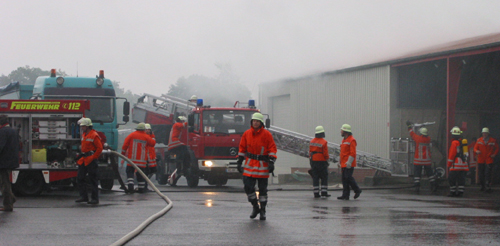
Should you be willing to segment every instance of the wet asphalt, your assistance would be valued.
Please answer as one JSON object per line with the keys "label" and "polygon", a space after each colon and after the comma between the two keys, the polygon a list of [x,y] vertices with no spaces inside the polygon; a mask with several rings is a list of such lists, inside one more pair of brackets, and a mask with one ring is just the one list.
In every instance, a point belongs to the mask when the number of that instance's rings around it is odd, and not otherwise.
{"label": "wet asphalt", "polygon": [[[243,191],[241,181],[232,179],[225,187],[208,186],[202,181],[199,188],[188,188],[181,180],[178,187],[158,186],[161,191],[173,201],[173,208],[165,215],[152,223],[139,235],[125,245],[350,245],[500,245],[500,188],[495,188],[494,193],[483,193],[476,187],[467,187],[464,198],[446,197],[446,188],[434,193],[424,189],[417,195],[413,190],[378,187],[372,189],[365,187],[359,199],[346,201],[337,200],[335,196],[340,196],[340,190],[332,185],[331,198],[314,199],[310,184],[280,185],[270,185],[267,220],[248,219],[252,209]],[[100,204],[96,206],[74,203],[78,196],[76,191],[56,191],[37,197],[19,197],[13,213],[0,212],[0,246],[9,245],[109,245],[134,229],[151,215],[158,212],[167,205],[156,193],[138,194],[125,194],[115,186],[115,191],[101,191]]]}

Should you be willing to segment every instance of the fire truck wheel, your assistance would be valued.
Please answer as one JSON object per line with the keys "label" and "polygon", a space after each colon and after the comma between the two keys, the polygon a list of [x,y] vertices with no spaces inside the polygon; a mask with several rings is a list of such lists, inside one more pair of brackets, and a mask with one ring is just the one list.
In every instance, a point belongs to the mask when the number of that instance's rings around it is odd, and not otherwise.
{"label": "fire truck wheel", "polygon": [[45,185],[45,182],[43,178],[42,173],[38,171],[33,171],[31,172],[27,171],[23,171],[25,172],[20,172],[18,180],[15,185],[14,191],[15,191],[17,195],[22,196],[36,196],[41,194]]}
{"label": "fire truck wheel", "polygon": [[104,180],[100,180],[100,184],[102,189],[107,190],[112,190],[114,183],[114,179],[102,179]]}
{"label": "fire truck wheel", "polygon": [[187,181],[189,187],[194,188],[198,186],[199,182],[199,177],[196,175],[190,175],[186,177]]}
{"label": "fire truck wheel", "polygon": [[190,164],[188,169],[185,175],[187,180],[188,186],[192,188],[197,187],[199,183],[199,172],[198,161],[195,156],[193,151],[191,150],[189,150],[189,158],[188,163]]}

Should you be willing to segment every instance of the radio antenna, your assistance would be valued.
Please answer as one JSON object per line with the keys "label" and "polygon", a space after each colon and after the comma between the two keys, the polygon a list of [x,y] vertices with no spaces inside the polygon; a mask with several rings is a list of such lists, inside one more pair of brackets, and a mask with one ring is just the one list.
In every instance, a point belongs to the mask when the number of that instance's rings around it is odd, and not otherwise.
{"label": "radio antenna", "polygon": [[77,74],[76,72],[76,77],[78,77],[78,61],[77,63],[76,66],[77,64],[76,68],[77,72],[76,70]]}

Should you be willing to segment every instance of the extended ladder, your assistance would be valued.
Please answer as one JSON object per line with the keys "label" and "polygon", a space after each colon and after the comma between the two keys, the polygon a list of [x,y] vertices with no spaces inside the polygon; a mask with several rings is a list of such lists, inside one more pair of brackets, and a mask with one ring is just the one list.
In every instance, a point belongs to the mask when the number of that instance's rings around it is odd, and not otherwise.
{"label": "extended ladder", "polygon": [[169,117],[173,116],[176,113],[184,113],[186,116],[195,106],[195,104],[183,99],[178,98],[173,96],[165,95],[160,97],[145,93],[138,100],[134,107],[133,121],[138,123],[144,121],[146,113],[150,112]]}
{"label": "extended ladder", "polygon": [[[270,131],[275,141],[277,148],[286,152],[308,158],[309,156],[309,146],[310,142],[313,138],[309,136],[284,129],[272,125],[268,130]],[[357,154],[356,161],[358,166],[363,167],[367,167],[382,171],[384,172],[393,173],[394,162],[389,159],[382,158],[370,153],[357,150]],[[328,149],[330,158],[329,161],[334,163],[339,161],[340,155],[340,145],[328,142]]]}

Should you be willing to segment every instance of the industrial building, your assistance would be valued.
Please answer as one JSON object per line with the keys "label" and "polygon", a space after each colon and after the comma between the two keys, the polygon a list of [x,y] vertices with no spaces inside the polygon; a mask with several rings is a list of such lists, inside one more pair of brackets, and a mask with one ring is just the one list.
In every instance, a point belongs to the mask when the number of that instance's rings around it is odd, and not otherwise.
{"label": "industrial building", "polygon": [[[446,154],[450,141],[450,129],[456,125],[462,128],[464,137],[468,139],[480,136],[481,127],[489,127],[493,137],[498,139],[500,133],[500,33],[496,33],[462,40],[434,47],[402,57],[377,63],[266,83],[259,84],[259,99],[261,111],[268,114],[273,125],[310,136],[314,136],[314,128],[318,125],[324,125],[326,132],[326,139],[330,142],[341,143],[340,128],[342,124],[347,123],[351,125],[360,150],[372,153],[384,158],[391,158],[391,138],[409,138],[405,122],[409,120],[416,122],[436,122],[428,127],[429,135],[433,140],[433,162],[440,167],[446,164]],[[307,158],[281,152],[278,155],[277,169],[279,173],[289,173],[292,167],[309,167]]]}

